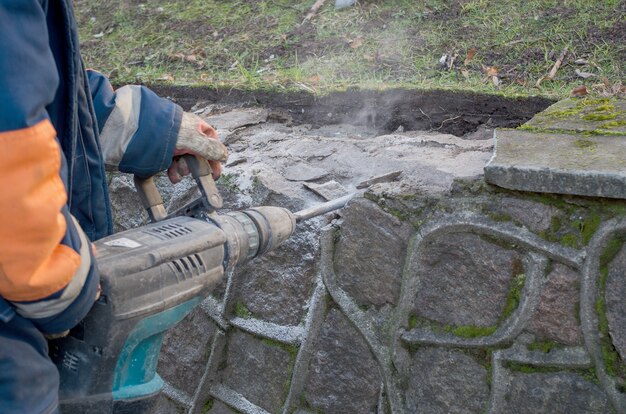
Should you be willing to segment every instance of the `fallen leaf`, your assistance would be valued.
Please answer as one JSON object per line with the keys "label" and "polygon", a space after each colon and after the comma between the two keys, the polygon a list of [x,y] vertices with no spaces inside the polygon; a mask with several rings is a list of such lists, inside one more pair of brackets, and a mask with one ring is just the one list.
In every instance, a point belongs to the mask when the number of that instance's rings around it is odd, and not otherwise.
{"label": "fallen leaf", "polygon": [[575,73],[577,76],[582,78],[585,79],[595,76],[593,73],[580,71],[581,70],[577,69],[576,68]]}
{"label": "fallen leaf", "polygon": [[499,73],[498,68],[494,66],[490,66],[488,67],[483,67],[483,70],[488,77],[493,77],[498,75]]}
{"label": "fallen leaf", "polygon": [[306,79],[307,82],[313,84],[319,84],[321,78],[319,75],[315,75]]}
{"label": "fallen leaf", "polygon": [[352,49],[355,49],[363,45],[363,40],[362,36],[358,36],[354,39],[349,41],[349,44]]}
{"label": "fallen leaf", "polygon": [[501,86],[499,85],[503,82],[496,76],[493,76],[492,78],[492,82],[496,87]]}
{"label": "fallen leaf", "polygon": [[468,52],[467,54],[464,62],[464,66],[466,66],[470,63],[474,56],[476,52],[476,50],[473,46]]}
{"label": "fallen leaf", "polygon": [[461,73],[465,79],[469,81],[469,71],[467,69],[463,69],[462,68]]}
{"label": "fallen leaf", "polygon": [[589,63],[586,59],[579,58],[574,61],[575,64],[580,65],[585,65]]}
{"label": "fallen leaf", "polygon": [[586,86],[582,85],[581,86],[575,87],[571,92],[571,96],[574,97],[580,97],[584,96],[588,94],[588,90],[587,90]]}

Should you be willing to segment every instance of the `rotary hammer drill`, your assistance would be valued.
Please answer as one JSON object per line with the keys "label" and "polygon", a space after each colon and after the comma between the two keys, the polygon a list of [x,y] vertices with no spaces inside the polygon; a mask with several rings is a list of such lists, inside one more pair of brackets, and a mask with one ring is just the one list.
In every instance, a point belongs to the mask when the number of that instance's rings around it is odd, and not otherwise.
{"label": "rotary hammer drill", "polygon": [[216,211],[223,203],[212,178],[210,168],[205,160],[191,156],[185,156],[202,197],[170,216],[166,215],[162,200],[151,177],[144,179],[135,177],[135,185],[153,223],[112,235],[96,242],[97,259],[101,277],[102,294],[86,317],[66,337],[50,341],[50,355],[60,371],[61,413],[148,413],[164,384],[156,371],[161,344],[165,332],[179,322],[215,288],[228,270],[275,248],[295,231],[296,222],[340,208],[346,204],[350,195],[294,214],[285,208],[266,206],[218,215]]}

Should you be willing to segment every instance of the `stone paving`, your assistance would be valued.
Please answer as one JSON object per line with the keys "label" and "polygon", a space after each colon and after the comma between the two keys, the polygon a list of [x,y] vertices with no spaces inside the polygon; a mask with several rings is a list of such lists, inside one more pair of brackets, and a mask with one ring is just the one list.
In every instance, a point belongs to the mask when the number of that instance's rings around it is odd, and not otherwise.
{"label": "stone paving", "polygon": [[[483,176],[482,167],[488,162],[491,141],[465,142],[455,137],[398,133],[382,137],[362,136],[348,126],[340,133],[283,126],[280,134],[255,112],[252,125],[224,128],[232,145],[240,144],[232,187],[220,187],[231,205],[279,203],[297,210],[320,197],[303,184],[312,171],[276,167],[284,176],[267,176],[267,166],[286,158],[292,166],[304,161],[329,173],[314,179],[315,184],[352,191],[361,183],[378,175],[394,177],[371,184],[340,213],[308,222],[281,248],[229,275],[221,287],[165,338],[158,371],[167,384],[155,412],[162,413],[499,413],[626,413],[625,383],[626,311],[623,299],[626,288],[626,200],[617,193],[589,194],[560,184],[556,192],[549,163],[533,176],[535,188],[519,187],[520,159],[535,160],[527,154],[508,154],[498,140],[498,152]],[[512,144],[550,133],[559,141],[584,132],[564,131],[559,123],[557,130],[497,131],[497,137],[512,143],[508,151],[520,151]],[[606,136],[616,146],[595,153],[614,159],[623,158],[625,137],[619,129]],[[353,157],[355,165],[370,162],[370,171],[357,169],[357,177],[345,175]],[[183,192],[171,195],[172,205],[191,195]],[[621,170],[614,164],[609,175],[619,181]],[[573,170],[562,177],[566,181],[580,173]],[[126,189],[124,177],[118,177],[118,188]],[[242,114],[229,115],[241,124]],[[580,117],[590,113],[586,105]]]}

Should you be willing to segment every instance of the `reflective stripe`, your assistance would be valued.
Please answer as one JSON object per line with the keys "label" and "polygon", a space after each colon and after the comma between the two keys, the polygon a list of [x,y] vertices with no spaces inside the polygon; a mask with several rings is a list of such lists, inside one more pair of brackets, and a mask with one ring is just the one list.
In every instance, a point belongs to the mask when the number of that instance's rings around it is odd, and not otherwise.
{"label": "reflective stripe", "polygon": [[116,90],[115,106],[105,123],[101,132],[100,137],[103,155],[105,163],[109,166],[118,166],[132,138],[138,129],[141,100],[141,86],[133,85],[129,85]]}
{"label": "reflective stripe", "polygon": [[44,120],[32,127],[0,133],[0,208],[0,291],[0,296],[9,301],[33,301],[47,297],[65,287],[80,264],[80,256],[71,248],[60,244],[66,232],[66,221],[61,211],[67,200],[65,189],[60,176],[61,160],[61,150],[55,138],[56,133],[49,120]]}
{"label": "reflective stripe", "polygon": [[49,317],[60,313],[70,306],[71,304],[82,291],[84,284],[91,267],[91,251],[90,253],[91,244],[76,219],[72,217],[75,226],[79,234],[81,242],[80,253],[81,263],[77,270],[59,298],[29,303],[14,303],[17,313],[24,317],[37,319]]}

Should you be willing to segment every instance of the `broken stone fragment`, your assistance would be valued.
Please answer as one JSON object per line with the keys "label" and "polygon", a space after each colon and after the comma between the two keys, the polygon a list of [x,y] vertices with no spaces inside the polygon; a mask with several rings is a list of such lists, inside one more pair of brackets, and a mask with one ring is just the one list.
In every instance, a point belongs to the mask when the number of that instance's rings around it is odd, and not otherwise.
{"label": "broken stone fragment", "polygon": [[348,194],[348,190],[343,186],[337,182],[333,180],[321,184],[311,183],[305,183],[304,185],[305,187],[326,200],[332,200],[344,196]]}
{"label": "broken stone fragment", "polygon": [[337,9],[341,9],[352,6],[353,5],[356,3],[356,0],[336,0],[335,3],[335,8]]}
{"label": "broken stone fragment", "polygon": [[246,157],[239,157],[241,158],[237,158],[230,160],[229,161],[226,165],[226,167],[231,167],[248,162]]}
{"label": "broken stone fragment", "polygon": [[389,182],[397,181],[397,180],[402,173],[402,171],[395,171],[388,173],[371,178],[367,180],[363,181],[357,185],[357,189],[363,189],[375,184]]}
{"label": "broken stone fragment", "polygon": [[247,109],[232,111],[222,114],[207,117],[204,119],[216,129],[221,140],[225,144],[229,143],[234,132],[242,128],[266,122],[268,118],[269,112],[267,109]]}
{"label": "broken stone fragment", "polygon": [[301,163],[286,168],[283,173],[284,178],[290,181],[311,181],[315,180],[320,179],[328,175],[328,171],[324,169],[316,167],[313,167],[303,163]]}

